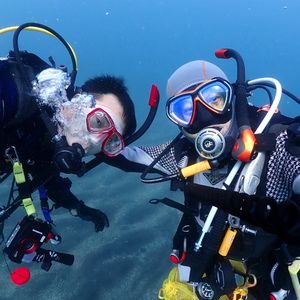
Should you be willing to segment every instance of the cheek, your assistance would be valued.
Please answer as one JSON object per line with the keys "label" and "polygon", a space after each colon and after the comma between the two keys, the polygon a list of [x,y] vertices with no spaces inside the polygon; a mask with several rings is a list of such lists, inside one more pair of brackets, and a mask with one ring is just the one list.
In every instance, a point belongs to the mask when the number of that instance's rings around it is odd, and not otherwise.
{"label": "cheek", "polygon": [[86,124],[86,115],[83,111],[72,109],[74,110],[69,109],[71,110],[65,110],[62,115],[62,117],[60,120],[61,124],[65,131],[68,131],[71,135],[75,135],[87,131]]}
{"label": "cheek", "polygon": [[102,144],[106,138],[107,136],[107,134],[100,134],[102,135],[93,134],[89,133],[87,142],[84,147],[85,151],[85,155],[87,156],[90,155],[98,154],[97,153],[101,152]]}
{"label": "cheek", "polygon": [[99,147],[95,147],[95,146],[93,147],[89,147],[85,149],[85,156],[93,155],[97,154],[101,152],[101,147],[97,146]]}
{"label": "cheek", "polygon": [[88,132],[86,128],[86,126],[84,126],[84,124],[79,123],[75,122],[71,124],[70,124],[67,129],[67,131],[69,131],[71,135],[82,135],[82,137],[85,133],[87,136]]}
{"label": "cheek", "polygon": [[86,144],[84,148],[85,152],[85,156],[92,155],[96,154],[101,152],[101,145],[102,144],[98,145],[91,143],[87,143],[89,144]]}

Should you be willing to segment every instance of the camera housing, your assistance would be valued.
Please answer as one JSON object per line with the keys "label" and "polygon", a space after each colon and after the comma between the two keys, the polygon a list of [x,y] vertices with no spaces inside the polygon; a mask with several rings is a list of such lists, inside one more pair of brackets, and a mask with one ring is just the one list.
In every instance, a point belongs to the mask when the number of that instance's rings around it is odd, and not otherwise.
{"label": "camera housing", "polygon": [[[15,227],[7,240],[6,245],[3,251],[8,255],[9,259],[16,263],[20,263],[24,260],[24,256],[27,256],[27,262],[29,262],[33,260],[37,252],[44,243],[48,243],[49,239],[53,243],[59,244],[61,240],[61,237],[55,233],[50,223],[34,217],[30,216],[25,216]],[[29,257],[30,261],[28,261]]]}

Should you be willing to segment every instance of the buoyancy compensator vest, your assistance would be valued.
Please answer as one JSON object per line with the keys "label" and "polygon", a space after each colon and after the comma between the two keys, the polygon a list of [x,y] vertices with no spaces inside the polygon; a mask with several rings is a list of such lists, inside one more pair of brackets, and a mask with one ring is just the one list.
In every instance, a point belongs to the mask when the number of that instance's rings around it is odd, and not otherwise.
{"label": "buoyancy compensator vest", "polygon": [[[10,128],[19,126],[31,117],[38,110],[35,98],[31,93],[26,84],[24,78],[19,69],[18,64],[15,60],[14,54],[12,51],[7,59],[1,60],[0,59],[1,80],[0,86],[1,84],[2,103],[1,110],[2,108],[0,123],[3,128]],[[25,51],[20,55],[24,59],[24,69],[30,81],[34,80],[39,71],[44,67],[51,67],[34,54],[28,53]],[[31,60],[30,62],[34,64],[34,67],[25,63],[29,61],[26,57],[30,56]]]}

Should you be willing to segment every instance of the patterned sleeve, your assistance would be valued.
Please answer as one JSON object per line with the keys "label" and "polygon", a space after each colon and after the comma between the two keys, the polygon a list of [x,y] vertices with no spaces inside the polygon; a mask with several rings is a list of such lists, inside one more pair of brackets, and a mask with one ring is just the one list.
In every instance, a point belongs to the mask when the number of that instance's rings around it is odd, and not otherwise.
{"label": "patterned sleeve", "polygon": [[286,141],[288,137],[285,129],[277,138],[276,141],[276,150],[272,152],[268,164],[267,181],[266,185],[267,189],[266,194],[268,197],[272,197],[278,202],[289,200],[292,194],[294,181],[300,173],[300,157],[292,156],[287,150],[285,146]]}
{"label": "patterned sleeve", "polygon": [[[127,160],[140,164],[148,166],[159,156],[170,143],[171,142],[166,143],[158,146],[126,147],[122,154]],[[179,172],[176,161],[174,148],[170,148],[172,149],[166,153],[158,162],[154,167],[156,169],[168,175],[174,174]]]}

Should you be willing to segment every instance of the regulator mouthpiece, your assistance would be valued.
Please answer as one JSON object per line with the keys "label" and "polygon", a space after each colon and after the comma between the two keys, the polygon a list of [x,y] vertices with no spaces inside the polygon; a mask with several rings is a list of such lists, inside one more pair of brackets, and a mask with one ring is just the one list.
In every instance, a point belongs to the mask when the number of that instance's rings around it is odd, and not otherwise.
{"label": "regulator mouthpiece", "polygon": [[200,131],[195,140],[195,147],[200,156],[206,159],[211,160],[217,158],[224,152],[225,148],[225,139],[223,135],[222,135],[220,131],[214,128],[204,128],[204,129]]}

